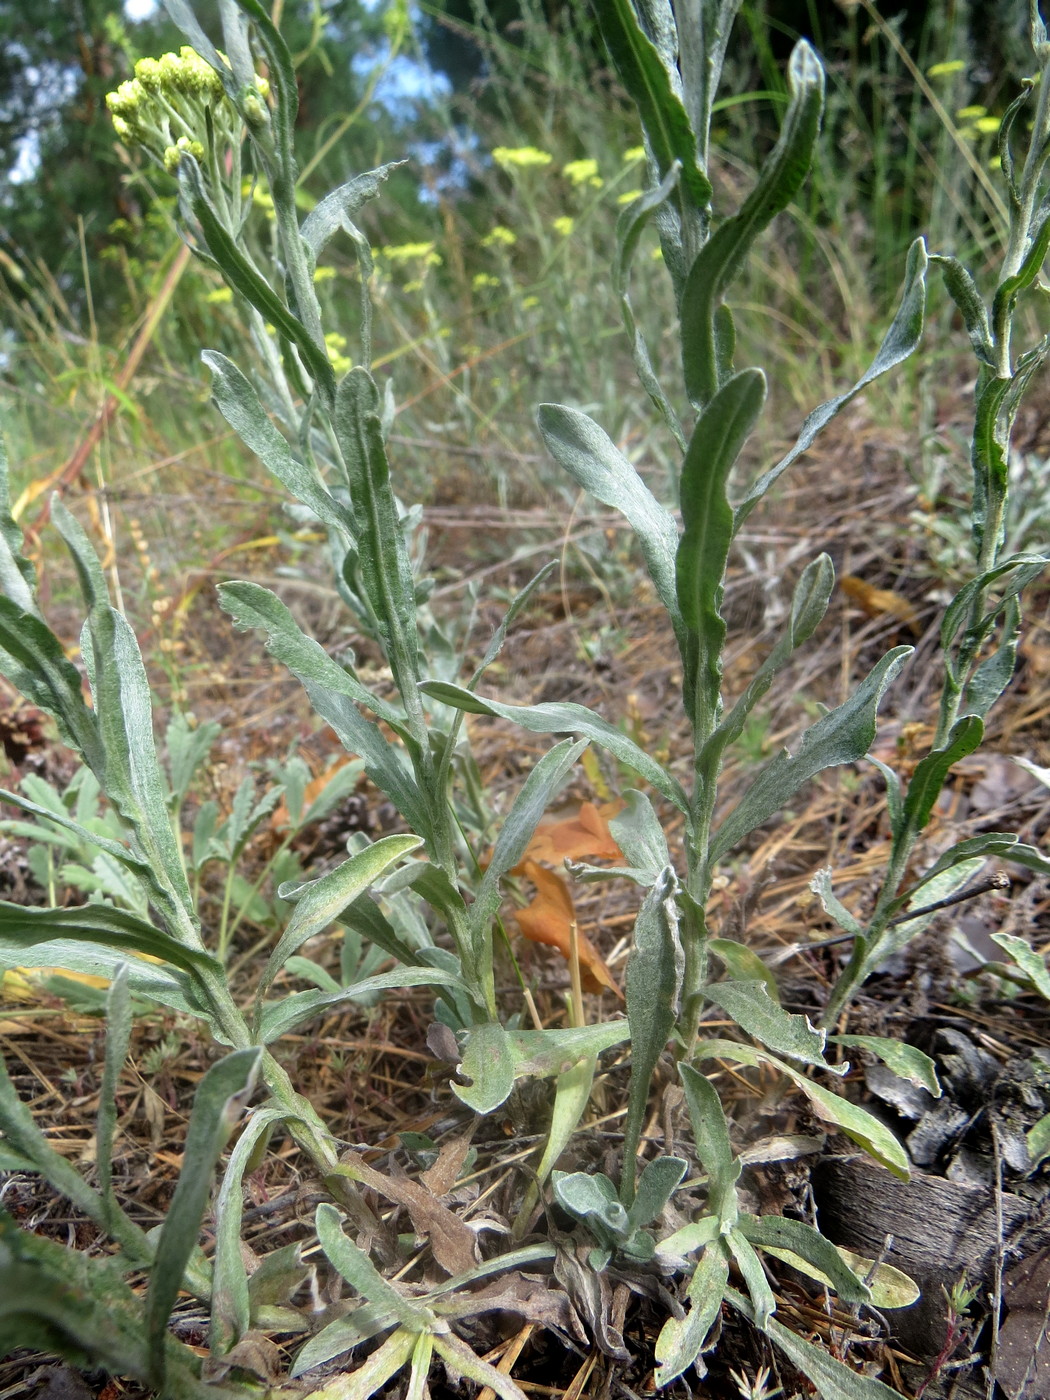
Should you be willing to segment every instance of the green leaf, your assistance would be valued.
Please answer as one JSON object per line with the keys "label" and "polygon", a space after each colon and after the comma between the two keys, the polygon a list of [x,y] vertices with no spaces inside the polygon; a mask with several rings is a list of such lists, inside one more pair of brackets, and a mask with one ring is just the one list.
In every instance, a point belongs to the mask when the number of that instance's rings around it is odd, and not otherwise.
{"label": "green leaf", "polygon": [[360,578],[383,640],[384,651],[409,714],[418,713],[419,647],[416,620],[415,588],[396,501],[390,483],[378,390],[368,372],[359,366],[352,369],[339,384],[336,394],[334,423],[345,468],[355,522]]}
{"label": "green leaf", "polygon": [[991,935],[991,939],[999,946],[1024,974],[1044,998],[1050,1001],[1050,977],[1044,959],[1026,940],[1009,934],[999,933]]}
{"label": "green leaf", "polygon": [[256,992],[256,1002],[260,1001],[289,957],[311,938],[322,932],[343,913],[346,908],[388,869],[422,844],[421,838],[407,834],[384,837],[316,880],[292,887],[282,886],[279,891],[280,899],[296,902],[295,912],[269,958]]}
{"label": "green leaf", "polygon": [[882,1123],[867,1111],[818,1085],[788,1063],[766,1052],[731,1041],[709,1040],[699,1044],[695,1052],[695,1059],[725,1058],[740,1064],[756,1066],[763,1061],[772,1065],[792,1079],[810,1100],[818,1116],[834,1125],[895,1174],[907,1181],[909,1174],[908,1157],[898,1141]]}
{"label": "green leaf", "polygon": [[[242,252],[210,201],[195,160],[191,156],[180,160],[178,175],[181,200],[198,223],[208,252],[219,267],[226,281],[241,295],[297,349],[323,397],[330,404],[334,397],[335,377],[323,347],[316,343],[300,320],[295,316]],[[202,357],[210,366],[218,352],[204,351]]]}
{"label": "green leaf", "polygon": [[472,1349],[450,1330],[446,1332],[435,1332],[433,1338],[434,1351],[440,1356],[451,1374],[465,1376],[479,1386],[486,1386],[503,1400],[527,1400],[525,1393],[511,1377],[476,1355]]}
{"label": "green leaf", "polygon": [[384,1279],[364,1251],[350,1241],[343,1231],[339,1211],[330,1203],[322,1203],[316,1208],[315,1223],[319,1242],[328,1260],[352,1288],[369,1302],[392,1313],[403,1327],[417,1333],[433,1328],[434,1318],[429,1309],[412,1301]]}
{"label": "green leaf", "polygon": [[408,735],[403,716],[368,691],[298,627],[286,606],[267,590],[248,582],[233,582],[219,586],[219,601],[240,629],[259,627],[267,630],[266,649],[283,662],[304,685],[315,709],[334,729],[346,749],[364,760],[369,777],[394,803],[411,828],[425,835],[430,825],[425,804],[407,766],[376,724],[359,713],[356,704],[365,704],[404,738]]}
{"label": "green leaf", "polygon": [[354,524],[349,512],[330,493],[315,471],[294,456],[286,440],[273,424],[264,409],[254,388],[233,362],[217,351],[205,350],[201,358],[211,372],[213,396],[220,412],[241,439],[294,498],[310,508],[320,520],[352,540],[354,536]]}
{"label": "green leaf", "polygon": [[473,1081],[468,1087],[452,1082],[451,1087],[456,1096],[481,1115],[492,1112],[506,1100],[516,1079],[524,1077],[556,1077],[566,1073],[576,1064],[624,1042],[630,1037],[627,1021],[612,1021],[583,1027],[544,1031],[509,1031],[495,1022],[470,1027],[465,1033],[466,1039],[462,1054],[461,1073]]}
{"label": "green leaf", "polygon": [[318,256],[331,237],[369,201],[377,196],[383,183],[392,171],[404,165],[405,160],[389,163],[355,177],[330,193],[318,202],[302,223],[300,234],[308,250],[310,272],[314,270]]}
{"label": "green leaf", "polygon": [[[102,1196],[95,1192],[68,1161],[52,1148],[36,1122],[29,1106],[20,1099],[0,1056],[0,1127],[5,1145],[30,1164],[33,1171],[38,1172],[57,1194],[68,1199],[75,1208],[121,1244],[127,1263],[142,1267],[152,1259],[152,1251],[141,1228],[128,1219],[116,1204],[108,1190]],[[6,1290],[0,1288],[0,1300]]]}
{"label": "green leaf", "polygon": [[983,719],[1008,686],[1014,675],[1021,627],[1021,610],[1017,597],[1011,597],[1005,602],[1002,630],[998,645],[992,654],[979,664],[966,686],[961,704],[964,713],[975,715]]}
{"label": "green leaf", "polygon": [[219,963],[209,953],[182,944],[132,913],[118,908],[95,904],[53,909],[26,907],[0,901],[0,946],[10,950],[30,949],[38,944],[54,940],[75,940],[114,949],[125,954],[143,954],[161,959],[189,973],[221,974]]}
{"label": "green leaf", "polygon": [[[45,939],[30,946],[11,946],[6,938],[0,933],[0,971],[14,967],[50,969],[56,968],[75,973],[82,973],[113,978],[122,965],[128,966],[128,987],[132,996],[168,1006],[211,1023],[211,1015],[193,980],[182,971],[128,957],[129,949],[121,951],[69,939]],[[213,1034],[219,1034],[212,1026]]]}
{"label": "green leaf", "polygon": [[926,929],[937,915],[936,909],[923,913],[927,906],[934,906],[958,892],[985,865],[982,858],[975,858],[955,863],[924,882],[920,894],[913,888],[890,908],[896,908],[905,903],[915,912],[914,917],[898,917],[874,940],[866,951],[857,976],[858,986],[891,956]]}
{"label": "green leaf", "polygon": [[1027,1131],[1026,1138],[1030,1161],[1032,1170],[1039,1166],[1050,1154],[1050,1114],[1045,1114]]}
{"label": "green leaf", "polygon": [[495,1004],[492,978],[493,922],[502,901],[500,879],[521,861],[539,822],[587,745],[587,741],[563,740],[538,760],[516,797],[502,825],[488,864],[468,912],[467,925],[468,948],[462,950],[467,980],[472,987],[481,991],[487,1004]]}
{"label": "green leaf", "polygon": [[679,1070],[693,1133],[693,1141],[698,1159],[708,1178],[708,1207],[717,1218],[722,1232],[734,1224],[738,1214],[736,1183],[741,1173],[741,1164],[733,1155],[726,1118],[718,1094],[706,1076],[688,1064],[680,1063]]}
{"label": "green leaf", "polygon": [[593,1088],[598,1057],[592,1055],[581,1058],[556,1077],[554,1100],[550,1114],[549,1123],[541,1157],[535,1168],[535,1191],[545,1183],[556,1163],[568,1146],[588,1106]]}
{"label": "green leaf", "polygon": [[819,869],[810,882],[809,889],[818,895],[823,909],[843,931],[855,937],[861,936],[864,932],[863,925],[841,902],[834,894],[832,888],[832,871],[830,867]]}
{"label": "green leaf", "polygon": [[655,1222],[658,1218],[685,1175],[689,1164],[684,1159],[672,1156],[660,1156],[647,1162],[638,1181],[636,1194],[628,1212],[630,1230],[640,1229]]}
{"label": "green leaf", "polygon": [[637,1156],[653,1076],[677,1023],[684,970],[684,956],[679,935],[676,896],[678,885],[673,869],[667,865],[646,896],[636,917],[631,950],[625,972],[625,992],[628,1023],[630,1028],[632,1065],[625,1122],[621,1195],[625,1205],[630,1205],[634,1197]]}
{"label": "green leaf", "polygon": [[874,739],[878,706],[883,694],[913,649],[904,645],[888,652],[847,700],[805,731],[796,755],[783,750],[766,765],[745,793],[736,808],[712,836],[709,861],[712,865],[748,834],[786,806],[793,795],[804,783],[826,768],[856,761],[865,756]]}
{"label": "green leaf", "polygon": [[79,523],[66,508],[57,492],[51,496],[51,510],[52,520],[69,549],[77,574],[83,600],[89,611],[97,605],[109,604],[110,598],[104,575],[98,557],[85,532]]}
{"label": "green leaf", "polygon": [[645,794],[635,789],[628,789],[622,795],[625,805],[624,809],[609,820],[609,829],[639,881],[648,887],[654,883],[664,869],[671,864],[665,833],[651,802]]}
{"label": "green leaf", "polygon": [[153,1384],[164,1389],[166,1325],[183,1279],[184,1270],[195,1245],[203,1213],[210,1194],[215,1165],[252,1092],[263,1054],[256,1047],[233,1052],[210,1067],[196,1089],[185,1143],[183,1164],[158,1242],[145,1304],[145,1318]]}
{"label": "green leaf", "polygon": [[581,1172],[569,1173],[555,1172],[552,1179],[554,1195],[561,1206],[577,1220],[586,1225],[599,1244],[615,1247],[627,1240],[630,1232],[630,1223],[628,1213],[618,1198],[614,1185],[604,1174]]}
{"label": "green leaf", "polygon": [[[944,852],[907,892],[894,901],[890,913],[894,914],[912,899],[918,891],[931,880],[960,864],[973,860],[977,856],[998,856],[1011,859],[1018,846],[1018,838],[1010,833],[989,832],[957,843]],[[1050,861],[1046,872],[1050,874]]]}
{"label": "green leaf", "polygon": [[[105,1210],[110,1221],[115,1217],[117,1209],[112,1180],[113,1145],[117,1129],[116,1092],[120,1074],[127,1056],[132,1027],[132,1015],[129,988],[128,966],[125,962],[117,970],[109,987],[106,1002],[106,1032],[103,1071],[96,1125],[96,1168]],[[112,1227],[107,1227],[112,1235]]]}
{"label": "green leaf", "polygon": [[89,619],[94,667],[93,689],[104,756],[105,791],[134,831],[138,846],[151,870],[156,900],[171,934],[190,946],[201,947],[195,904],[186,879],[180,848],[171,824],[166,789],[158,761],[152,721],[152,698],[143,662],[133,630],[121,613],[106,604],[93,609]]}
{"label": "green leaf", "polygon": [[368,977],[332,993],[315,990],[294,993],[278,1001],[263,1003],[255,1026],[254,1037],[258,1044],[267,1045],[308,1021],[315,1019],[323,1012],[381,991],[420,986],[453,988],[467,995],[467,987],[458,975],[442,968],[416,965],[400,967],[391,971]]}
{"label": "green leaf", "polygon": [[269,1134],[275,1124],[287,1119],[287,1113],[281,1108],[256,1111],[238,1139],[231,1153],[215,1203],[215,1244],[212,1282],[210,1343],[213,1356],[224,1356],[249,1328],[251,1311],[248,1276],[242,1251],[243,1176],[260,1140]]}
{"label": "green leaf", "polygon": [[716,321],[716,311],[730,283],[740,270],[760,233],[785,209],[798,192],[810,168],[824,105],[824,72],[818,57],[807,42],[801,39],[792,52],[788,73],[791,97],[776,146],[761,167],[755,187],[736,214],[723,222],[703,247],[689,271],[682,298],[681,325],[683,367],[688,398],[699,408],[710,403],[720,387]]}
{"label": "green leaf", "polygon": [[777,1054],[786,1055],[803,1063],[828,1068],[823,1054],[827,1033],[815,1028],[805,1016],[786,1013],[771,996],[765,979],[756,981],[726,981],[709,983],[704,990],[707,997],[726,1012],[741,1028]]}
{"label": "green leaf", "polygon": [[1003,280],[994,293],[992,319],[994,325],[999,326],[1012,314],[1018,293],[1032,284],[1042,269],[1050,243],[1050,220],[1044,210],[1041,223],[1032,237],[1022,262],[1016,274]]}
{"label": "green leaf", "polygon": [[735,940],[726,938],[710,938],[707,942],[708,951],[715,954],[726,966],[735,982],[762,982],[773,1002],[780,1003],[779,990],[774,975],[757,954],[745,945]]}
{"label": "green leaf", "polygon": [[[852,1370],[833,1358],[825,1348],[806,1341],[774,1318],[769,1318],[766,1329],[767,1335],[802,1373],[811,1381],[822,1400],[901,1400],[899,1393],[881,1382]],[[750,1321],[755,1321],[754,1310],[746,1298],[736,1290],[726,1287],[724,1297]]]}
{"label": "green leaf", "polygon": [[714,752],[720,753],[741,736],[747,718],[759,700],[766,694],[775,677],[787,662],[796,648],[809,639],[825,615],[835,583],[835,571],[829,556],[822,554],[804,568],[794,591],[787,627],[757,671],[727,717],[719,724],[702,752],[701,765],[709,766]]}
{"label": "green leaf", "polygon": [[903,1041],[882,1037],[848,1034],[841,1034],[828,1037],[832,1042],[848,1047],[856,1047],[869,1051],[882,1061],[894,1074],[927,1091],[935,1098],[941,1097],[941,1088],[938,1081],[934,1061],[922,1051]]}
{"label": "green leaf", "polygon": [[904,824],[909,831],[918,832],[924,829],[950,770],[956,762],[972,753],[979,747],[984,735],[983,721],[975,715],[965,715],[954,724],[943,747],[933,751],[919,762],[908,786],[903,807]]}
{"label": "green leaf", "polygon": [[682,166],[682,183],[697,211],[707,208],[712,192],[710,181],[697,164],[696,153],[697,140],[680,99],[673,90],[670,77],[655,47],[641,30],[630,0],[609,0],[596,8],[596,17],[613,62],[625,87],[637,107],[662,180],[677,160]]}
{"label": "green leaf", "polygon": [[696,135],[702,166],[707,169],[707,156],[712,110],[735,17],[741,0],[700,0],[699,4],[692,6],[685,21],[678,25],[679,65],[681,71],[684,102]]}
{"label": "green leaf", "polygon": [[0,595],[6,596],[19,611],[39,616],[35,595],[36,583],[36,569],[23,552],[23,530],[10,514],[9,469],[5,441],[0,433]]}
{"label": "green leaf", "polygon": [[817,1276],[835,1290],[845,1305],[858,1305],[872,1301],[871,1291],[845,1262],[836,1247],[813,1227],[800,1221],[781,1216],[758,1216],[742,1214],[737,1229],[751,1243],[781,1258],[791,1254],[802,1260],[802,1271],[813,1276],[813,1268],[818,1271]]}
{"label": "green leaf", "polygon": [[80,754],[88,766],[97,773],[105,771],[97,715],[84,702],[80,672],[67,658],[60,642],[35,612],[24,611],[10,597],[0,596],[0,671],[25,698],[54,719],[63,742]]}
{"label": "green leaf", "polygon": [[537,422],[547,448],[578,485],[604,504],[621,512],[635,532],[649,573],[660,599],[674,623],[678,620],[675,580],[675,555],[678,548],[678,531],[673,518],[657,501],[636,470],[598,425],[581,412],[554,404],[542,404],[537,411]]}
{"label": "green leaf", "polygon": [[736,509],[734,533],[738,531],[753,509],[778,479],[812,444],[821,430],[845,407],[873,381],[908,357],[917,346],[922,336],[925,315],[927,252],[922,238],[914,241],[909,250],[904,284],[897,313],[872,363],[853,387],[844,394],[825,402],[808,415],[793,447],[775,466],[758,478]]}
{"label": "green leaf", "polygon": [[930,256],[930,262],[939,266],[946,287],[962,316],[965,327],[975,354],[980,361],[994,368],[995,359],[992,333],[986,306],[969,271],[953,256],[935,254]]}
{"label": "green leaf", "polygon": [[690,1280],[688,1291],[689,1309],[684,1318],[671,1317],[665,1323],[658,1337],[655,1350],[657,1365],[654,1380],[658,1389],[666,1386],[694,1364],[702,1376],[705,1369],[699,1359],[712,1328],[719,1316],[728,1281],[729,1262],[720,1239],[706,1248]]}
{"label": "green leaf", "polygon": [[735,1227],[724,1236],[724,1241],[736,1262],[751,1299],[755,1326],[761,1331],[766,1331],[770,1319],[776,1307],[776,1300],[759,1258],[745,1235]]}
{"label": "green leaf", "polygon": [[467,685],[467,689],[473,691],[490,665],[496,660],[503,648],[509,629],[531,600],[539,586],[546,580],[557,566],[556,561],[551,561],[540,569],[528,583],[516,594],[496,630],[481,660]]}
{"label": "green leaf", "polygon": [[511,720],[527,730],[540,733],[577,733],[598,744],[648,782],[683,813],[688,813],[688,801],[679,783],[641,747],[619,730],[582,705],[571,703],[546,703],[529,706],[504,704],[475,695],[463,688],[439,681],[426,681],[420,687],[426,695],[470,713],[492,715]]}
{"label": "green leaf", "polygon": [[766,379],[760,370],[748,369],[733,376],[713,394],[695,426],[682,468],[680,491],[684,532],[679,542],[675,562],[677,599],[684,627],[692,634],[683,650],[686,698],[697,735],[705,738],[717,715],[721,678],[721,655],[727,627],[719,612],[723,578],[733,531],[733,512],[726,491],[728,476],[765,403]]}

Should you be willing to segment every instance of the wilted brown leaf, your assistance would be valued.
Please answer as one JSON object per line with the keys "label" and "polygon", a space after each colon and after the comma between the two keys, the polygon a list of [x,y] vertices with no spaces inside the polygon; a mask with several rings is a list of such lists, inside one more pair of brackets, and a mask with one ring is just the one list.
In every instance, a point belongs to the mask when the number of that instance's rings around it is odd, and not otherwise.
{"label": "wilted brown leaf", "polygon": [[[530,859],[523,861],[518,869],[536,888],[536,898],[526,907],[512,913],[524,936],[531,941],[557,948],[568,961],[570,954],[571,927],[575,919],[574,905],[567,883],[561,876]],[[585,934],[577,930],[577,942],[582,984],[586,991],[599,992],[605,987],[622,1000],[623,996],[606,964]]]}
{"label": "wilted brown leaf", "polygon": [[856,576],[844,575],[839,580],[839,586],[869,617],[892,616],[908,626],[914,635],[920,635],[922,629],[916,610],[910,601],[895,591],[876,588]]}

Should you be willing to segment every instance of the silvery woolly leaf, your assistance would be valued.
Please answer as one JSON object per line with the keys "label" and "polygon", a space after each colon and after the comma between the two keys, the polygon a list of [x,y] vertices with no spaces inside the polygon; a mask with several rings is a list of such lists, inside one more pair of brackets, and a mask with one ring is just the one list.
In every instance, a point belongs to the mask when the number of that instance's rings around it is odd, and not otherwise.
{"label": "silvery woolly leaf", "polygon": [[184,1270],[197,1240],[200,1224],[211,1190],[215,1165],[253,1090],[263,1054],[255,1047],[231,1053],[211,1066],[196,1089],[186,1137],[183,1164],[157,1245],[146,1298],[145,1319],[153,1383],[163,1389],[165,1381],[165,1339],[168,1319],[182,1283]]}
{"label": "silvery woolly leaf", "polygon": [[377,196],[382,184],[393,170],[403,165],[405,161],[395,161],[356,176],[321,199],[302,222],[300,234],[309,252],[310,269],[312,273],[318,257],[329,239],[369,201]]}
{"label": "silvery woolly leaf", "polygon": [[815,1028],[805,1016],[786,1013],[770,996],[765,979],[758,981],[726,981],[710,983],[705,989],[705,995],[728,1014],[743,1030],[779,1055],[786,1055],[803,1063],[828,1068],[823,1053],[827,1033]]}
{"label": "silvery woolly leaf", "polygon": [[918,345],[923,332],[926,298],[926,272],[928,260],[925,242],[920,237],[911,246],[908,255],[904,284],[897,313],[872,363],[853,387],[845,393],[822,404],[806,417],[795,445],[775,466],[758,478],[736,508],[734,533],[738,531],[753,509],[778,479],[812,444],[821,430],[845,407],[873,381],[908,357]]}
{"label": "silvery woolly leaf", "polygon": [[729,1262],[720,1238],[716,1239],[703,1253],[690,1280],[688,1291],[689,1309],[683,1318],[669,1318],[660,1332],[655,1349],[656,1369],[655,1384],[662,1389],[691,1366],[696,1366],[699,1376],[705,1374],[705,1368],[699,1358],[712,1328],[719,1315],[729,1276]]}
{"label": "silvery woolly leaf", "polygon": [[830,1036],[829,1040],[835,1044],[867,1050],[881,1060],[894,1075],[928,1091],[935,1098],[941,1097],[941,1089],[937,1078],[935,1062],[922,1051],[903,1041],[890,1038],[864,1035],[840,1034]]}
{"label": "silvery woolly leaf", "polygon": [[909,646],[896,647],[880,660],[872,671],[845,702],[824,716],[805,732],[795,756],[784,749],[766,764],[731,814],[713,834],[709,858],[712,864],[733,848],[743,837],[784,808],[797,790],[807,781],[827,768],[861,760],[869,750],[876,731],[876,716],[881,697],[912,651]]}
{"label": "silvery woolly leaf", "polygon": [[415,1332],[426,1330],[433,1325],[433,1316],[427,1308],[414,1302],[385,1280],[372,1263],[367,1254],[350,1240],[343,1231],[340,1215],[333,1204],[323,1203],[316,1208],[315,1223],[319,1242],[327,1259],[352,1288],[371,1303],[391,1312],[406,1327]]}

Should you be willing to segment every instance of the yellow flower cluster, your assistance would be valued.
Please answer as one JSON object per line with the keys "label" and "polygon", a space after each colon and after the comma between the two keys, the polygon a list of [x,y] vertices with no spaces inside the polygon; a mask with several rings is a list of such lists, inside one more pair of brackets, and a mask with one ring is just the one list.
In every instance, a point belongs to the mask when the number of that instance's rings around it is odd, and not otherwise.
{"label": "yellow flower cluster", "polygon": [[346,374],[352,367],[353,361],[344,354],[347,344],[346,337],[336,332],[331,332],[325,335],[325,345],[332,368],[335,374],[340,377]]}
{"label": "yellow flower cluster", "polygon": [[593,159],[580,159],[566,164],[562,169],[562,174],[575,186],[587,185],[596,188],[601,188],[603,183],[598,173],[598,162]]}
{"label": "yellow flower cluster", "polygon": [[535,147],[528,146],[519,148],[496,147],[492,152],[493,159],[500,167],[508,172],[516,168],[544,167],[552,163],[554,156]]}
{"label": "yellow flower cluster", "polygon": [[442,265],[442,259],[435,249],[433,241],[424,243],[410,243],[402,245],[388,245],[374,251],[376,255],[393,264],[420,261],[424,267],[438,266]]}
{"label": "yellow flower cluster", "polygon": [[507,247],[513,246],[517,242],[517,238],[513,231],[503,225],[496,225],[481,240],[481,246],[486,248],[498,246]]}
{"label": "yellow flower cluster", "polygon": [[[140,145],[162,166],[172,173],[186,154],[203,161],[208,130],[207,111],[212,113],[212,127],[220,141],[232,141],[239,122],[224,92],[223,82],[218,72],[190,46],[183,46],[178,54],[168,52],[157,59],[144,57],[135,64],[135,76],[107,95],[106,102],[118,137],[129,145]],[[269,95],[269,84],[262,77],[255,77],[255,91],[245,95],[245,106],[253,123],[269,119],[264,99]]]}

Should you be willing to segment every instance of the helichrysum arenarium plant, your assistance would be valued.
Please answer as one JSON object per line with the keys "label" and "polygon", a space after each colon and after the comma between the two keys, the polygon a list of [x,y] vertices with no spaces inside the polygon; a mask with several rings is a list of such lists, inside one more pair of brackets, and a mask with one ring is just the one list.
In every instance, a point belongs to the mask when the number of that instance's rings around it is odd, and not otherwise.
{"label": "helichrysum arenarium plant", "polygon": [[[334,659],[301,630],[277,595],[249,581],[224,584],[220,601],[238,627],[256,628],[411,830],[370,844],[318,879],[281,892],[296,908],[269,955],[250,1007],[235,1002],[218,951],[204,939],[156,750],[146,673],[131,628],[112,604],[87,534],[58,502],[52,517],[75,562],[88,616],[80,642],[91,698],[38,608],[32,571],[4,497],[0,514],[0,666],[81,756],[120,819],[120,835],[91,831],[21,795],[7,799],[105,853],[142,893],[138,905],[29,910],[0,905],[3,962],[109,972],[107,1060],[99,1111],[97,1189],[52,1150],[4,1076],[0,1084],[3,1166],[41,1174],[115,1241],[116,1258],[102,1264],[30,1235],[0,1214],[0,1335],[89,1356],[176,1395],[200,1393],[199,1360],[165,1330],[180,1288],[210,1307],[212,1360],[228,1370],[251,1331],[309,1332],[310,1315],[287,1302],[312,1268],[295,1248],[266,1263],[281,1288],[254,1289],[239,1248],[243,1178],[276,1131],[291,1134],[332,1196],[315,1213],[320,1252],[361,1301],[304,1340],[294,1376],[381,1336],[365,1361],[321,1383],[320,1396],[367,1396],[406,1366],[410,1396],[423,1395],[432,1358],[514,1400],[522,1390],[465,1346],[450,1322],[471,1312],[470,1285],[489,1274],[556,1259],[563,1241],[523,1243],[543,1181],[579,1227],[571,1257],[593,1283],[609,1265],[685,1278],[685,1306],[665,1323],[656,1345],[656,1384],[696,1371],[725,1301],[755,1323],[826,1396],[891,1396],[782,1324],[759,1251],[779,1256],[834,1287],[847,1304],[902,1302],[876,1272],[867,1283],[817,1231],[797,1220],[748,1215],[736,1192],[741,1168],[706,1060],[771,1066],[807,1093],[817,1113],[897,1173],[907,1174],[905,1152],[878,1120],[812,1078],[826,1063],[826,1032],[781,1009],[774,980],[747,946],[710,934],[704,912],[718,864],[823,769],[863,759],[874,739],[878,703],[910,652],[895,647],[843,702],[757,769],[729,817],[716,819],[719,769],[773,680],[823,620],[835,575],[823,554],[801,572],[783,635],[732,707],[722,701],[722,581],[735,530],[838,410],[914,350],[922,330],[928,254],[921,239],[910,249],[899,310],[873,363],[854,387],[812,411],[789,454],[731,495],[730,474],[765,404],[763,371],[737,367],[729,291],[758,237],[801,189],[819,137],[825,75],[808,43],[795,47],[781,135],[737,212],[715,221],[709,172],[710,113],[737,3],[713,0],[692,7],[610,0],[597,8],[604,39],[645,127],[648,185],[620,214],[613,280],[641,384],[682,450],[677,514],[657,500],[602,427],[571,407],[542,406],[539,428],[552,454],[579,484],[630,521],[680,650],[693,753],[680,778],[612,723],[576,704],[508,706],[476,692],[533,584],[515,601],[477,666],[467,667],[431,615],[410,545],[414,521],[395,498],[386,447],[393,407],[370,376],[372,251],[354,217],[379,192],[389,167],[356,176],[300,219],[296,208],[295,77],[286,47],[258,0],[223,0],[221,53],[182,0],[168,2],[191,47],[146,65],[114,98],[120,135],[178,174],[184,235],[230,286],[248,326],[244,369],[206,350],[217,408],[327,536],[340,592],[358,627],[383,649],[394,696],[369,689],[349,655]],[[404,1205],[407,1191],[340,1147],[266,1047],[323,1010],[390,987],[428,986],[458,1057],[457,1097],[478,1114],[494,1112],[524,1075],[555,1080],[550,1132],[522,1195],[510,1245],[482,1258],[474,1231],[440,1202],[427,1203],[432,1252],[449,1280],[410,1294],[382,1277],[366,1247],[375,1225],[360,1183]],[[936,749],[905,791],[888,771],[896,847],[885,895],[867,931],[821,886],[827,904],[858,943],[833,1008],[843,1007],[898,908],[939,898],[972,857],[994,851],[1040,863],[1008,837],[951,853],[901,894],[904,864],[952,762],[980,741],[979,724],[1013,669],[1020,590],[1042,559],[997,560],[1009,423],[1044,346],[1014,362],[1008,336],[1015,298],[1035,281],[1050,235],[1037,154],[1015,174],[1009,132],[1002,159],[1016,212],[1005,270],[989,313],[960,265],[939,258],[981,361],[974,456],[978,573],[945,615],[943,635],[949,662]],[[643,779],[611,826],[625,861],[618,870],[583,869],[584,878],[628,878],[643,892],[626,973],[626,1019],[527,1032],[497,994],[495,956],[502,878],[522,860],[539,820],[589,742],[602,746]],[[148,1237],[122,1212],[112,1185],[115,1081],[129,1041],[131,991],[201,1019],[231,1052],[208,1071],[197,1092],[179,1184],[162,1229]],[[463,712],[500,715],[562,739],[541,757],[511,803],[483,870],[456,802],[457,783],[475,780],[462,731]],[[690,1167],[685,1158],[655,1156],[638,1169],[652,1075],[672,1046],[708,1198],[698,1218],[661,1237],[659,1218]],[[553,1170],[587,1106],[599,1053],[630,1039],[631,1067],[620,1178]],[[684,403],[659,380],[630,306],[631,261],[649,219],[656,224],[679,315]],[[273,983],[306,942],[339,920],[394,959],[394,971],[274,998]],[[354,361],[325,328],[313,281],[319,254],[335,235],[348,236],[359,263],[361,294]],[[207,1260],[195,1247],[216,1164],[255,1083],[265,1088],[226,1162],[215,1205],[215,1251]],[[410,940],[367,892],[392,875],[427,914]],[[265,262],[241,236],[256,181],[272,204],[276,257]],[[931,1062],[910,1048],[865,1037],[863,1044],[936,1093]],[[753,1042],[698,1040],[703,1009],[714,1004]],[[685,869],[674,867],[656,801],[676,811],[685,827]],[[1039,91],[1033,150],[1045,143],[1046,91]],[[145,1297],[123,1281],[131,1269],[149,1273]],[[1049,52],[1036,16],[1032,22],[1040,64]]]}

